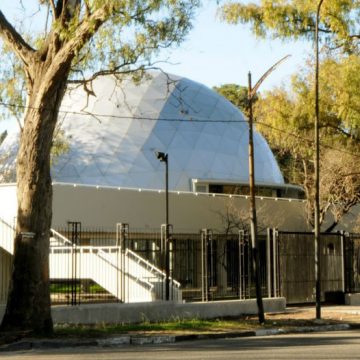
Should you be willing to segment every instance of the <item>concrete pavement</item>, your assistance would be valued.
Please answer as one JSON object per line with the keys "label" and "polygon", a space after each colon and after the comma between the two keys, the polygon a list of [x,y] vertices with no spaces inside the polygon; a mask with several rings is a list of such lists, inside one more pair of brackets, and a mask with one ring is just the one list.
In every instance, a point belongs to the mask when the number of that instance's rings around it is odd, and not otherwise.
{"label": "concrete pavement", "polygon": [[0,345],[0,352],[17,351],[21,350],[75,347],[119,347],[135,345],[166,344],[195,340],[247,337],[267,336],[285,334],[333,331],[356,329],[360,329],[360,306],[332,306],[328,307],[322,307],[322,320],[315,320],[315,307],[291,307],[282,312],[269,314],[266,314],[267,323],[266,327],[237,331],[222,331],[203,333],[197,333],[196,331],[184,333],[171,333],[165,334],[143,333],[112,335],[100,338],[45,338],[41,339],[27,338],[18,339],[14,338]]}

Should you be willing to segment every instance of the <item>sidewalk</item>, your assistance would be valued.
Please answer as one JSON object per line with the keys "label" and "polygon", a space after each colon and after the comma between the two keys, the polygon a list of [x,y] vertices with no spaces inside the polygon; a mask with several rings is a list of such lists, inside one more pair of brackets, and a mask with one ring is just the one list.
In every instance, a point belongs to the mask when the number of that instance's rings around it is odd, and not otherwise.
{"label": "sidewalk", "polygon": [[[183,341],[216,338],[226,338],[275,335],[277,334],[334,331],[356,329],[360,329],[360,306],[323,306],[321,310],[322,320],[315,320],[315,306],[307,307],[288,307],[285,312],[278,313],[266,314],[266,324],[263,326],[258,325],[255,316],[238,319],[239,322],[245,322],[250,325],[244,330],[238,330],[234,329],[230,330],[218,329],[215,331],[196,331],[196,329],[189,331],[172,331],[168,332],[140,331],[122,334],[112,334],[95,338],[91,336],[74,338],[73,336],[48,338],[18,338],[9,336],[6,340],[4,337],[0,338],[0,352],[36,349],[42,349],[87,346],[112,347],[138,345],[171,343]],[[242,324],[241,329],[245,329]]]}

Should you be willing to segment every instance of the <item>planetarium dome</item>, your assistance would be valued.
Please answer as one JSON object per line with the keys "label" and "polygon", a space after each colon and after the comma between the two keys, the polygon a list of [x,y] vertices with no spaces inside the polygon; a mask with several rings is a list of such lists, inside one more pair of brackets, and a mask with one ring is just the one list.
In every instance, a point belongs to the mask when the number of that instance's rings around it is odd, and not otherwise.
{"label": "planetarium dome", "polygon": [[[52,175],[53,181],[80,184],[150,189],[164,189],[164,164],[157,159],[155,152],[160,151],[168,154],[169,163],[169,190],[192,191],[193,180],[199,179],[205,182],[244,184],[248,183],[248,124],[239,110],[224,98],[203,85],[185,78],[158,72],[151,72],[149,76],[139,84],[135,84],[131,79],[119,80],[112,76],[106,76],[95,79],[92,84],[93,95],[88,95],[82,87],[74,88],[65,95],[59,114],[59,120],[69,149],[53,162]],[[274,157],[267,143],[259,133],[254,132],[255,161],[256,183],[271,186],[284,185],[284,180]]]}

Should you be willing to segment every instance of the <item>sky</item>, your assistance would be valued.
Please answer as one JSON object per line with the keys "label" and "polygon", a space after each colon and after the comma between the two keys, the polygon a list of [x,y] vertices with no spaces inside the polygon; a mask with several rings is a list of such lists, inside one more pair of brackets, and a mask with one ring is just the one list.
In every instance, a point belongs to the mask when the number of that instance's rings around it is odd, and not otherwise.
{"label": "sky", "polygon": [[[290,53],[291,57],[281,64],[264,82],[261,86],[260,91],[269,90],[274,87],[282,85],[286,86],[290,84],[291,74],[295,73],[304,64],[307,57],[312,51],[312,44],[304,41],[293,42],[270,39],[257,39],[245,25],[229,25],[221,21],[217,15],[218,4],[216,0],[204,0],[204,6],[199,10],[194,22],[194,26],[187,38],[178,48],[171,51],[171,53],[165,52],[160,55],[159,60],[167,60],[159,66],[167,72],[188,78],[211,87],[229,83],[234,83],[247,86],[248,71],[252,73],[253,85],[266,70],[283,57]],[[19,9],[19,1],[13,0],[1,0],[0,8],[10,20]],[[8,125],[0,122],[0,130]],[[27,5],[35,0],[27,0]]]}
{"label": "sky", "polygon": [[299,69],[304,63],[308,54],[312,51],[312,44],[304,41],[293,42],[268,39],[257,39],[251,32],[248,26],[242,25],[229,25],[221,21],[217,15],[217,6],[215,1],[209,1],[207,6],[200,9],[193,28],[186,41],[172,53],[169,61],[178,65],[163,65],[164,70],[186,77],[212,87],[227,83],[234,83],[247,86],[247,75],[250,70],[254,84],[267,69],[283,57],[290,54],[290,58],[279,66],[264,82],[259,90],[268,90],[276,86],[289,84],[291,75]]}

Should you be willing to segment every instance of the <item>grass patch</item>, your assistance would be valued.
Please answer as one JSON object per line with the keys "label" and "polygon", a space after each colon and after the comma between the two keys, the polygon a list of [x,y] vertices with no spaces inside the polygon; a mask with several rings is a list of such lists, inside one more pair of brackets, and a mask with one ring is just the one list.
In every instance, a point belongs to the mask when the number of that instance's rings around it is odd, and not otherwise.
{"label": "grass patch", "polygon": [[54,294],[58,293],[59,294],[68,294],[72,292],[73,291],[80,294],[81,293],[85,292],[86,293],[106,293],[107,291],[99,285],[95,283],[91,283],[85,287],[83,287],[78,283],[71,286],[70,284],[58,283],[51,283],[50,286],[50,293]]}
{"label": "grass patch", "polygon": [[55,336],[105,336],[111,334],[142,333],[203,333],[216,332],[235,331],[248,330],[261,327],[257,322],[257,320],[246,319],[224,320],[219,319],[213,320],[203,320],[195,318],[196,319],[176,319],[172,321],[151,323],[147,321],[137,324],[118,324],[114,325],[110,324],[84,325],[74,326],[76,325],[61,325],[55,326]]}

